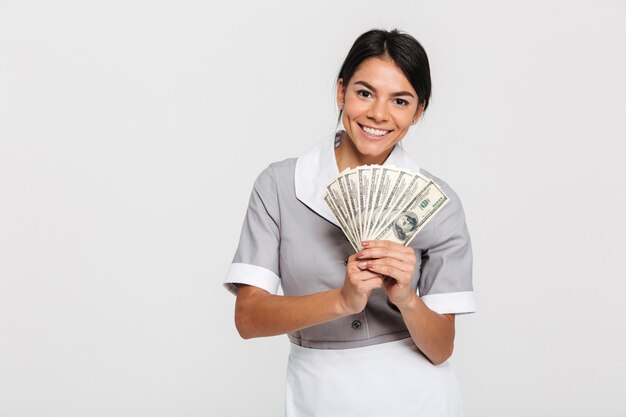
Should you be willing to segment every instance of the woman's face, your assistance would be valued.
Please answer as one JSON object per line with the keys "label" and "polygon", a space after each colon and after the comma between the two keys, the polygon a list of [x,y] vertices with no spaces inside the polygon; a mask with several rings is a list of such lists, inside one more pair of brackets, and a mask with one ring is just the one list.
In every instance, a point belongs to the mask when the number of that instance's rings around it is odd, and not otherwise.
{"label": "woman's face", "polygon": [[395,144],[399,142],[406,134],[413,120],[417,120],[423,108],[418,108],[418,97],[411,84],[397,65],[389,57],[381,58],[376,57],[364,60],[357,68],[348,84],[344,86],[344,80],[340,79],[337,86],[337,99],[339,107],[343,106],[342,121],[348,137],[354,145],[358,153],[370,159],[383,155],[387,156]]}

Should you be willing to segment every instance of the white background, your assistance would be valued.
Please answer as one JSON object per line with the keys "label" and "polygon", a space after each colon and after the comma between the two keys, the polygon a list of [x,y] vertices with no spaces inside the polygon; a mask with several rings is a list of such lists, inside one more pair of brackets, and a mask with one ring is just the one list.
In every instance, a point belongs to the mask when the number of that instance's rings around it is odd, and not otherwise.
{"label": "white background", "polygon": [[28,0],[0,2],[0,416],[282,416],[288,337],[240,340],[233,323],[234,298],[221,285],[235,250],[252,183],[269,162],[300,155],[335,128],[334,79],[355,37],[372,27],[401,28],[416,37],[429,53],[433,82],[432,105],[405,140],[405,147],[420,165],[452,184],[464,203],[475,252],[475,289],[480,313],[458,318],[456,348],[452,360],[461,384],[467,416],[626,416],[625,196],[626,1],[431,1],[257,2]]}

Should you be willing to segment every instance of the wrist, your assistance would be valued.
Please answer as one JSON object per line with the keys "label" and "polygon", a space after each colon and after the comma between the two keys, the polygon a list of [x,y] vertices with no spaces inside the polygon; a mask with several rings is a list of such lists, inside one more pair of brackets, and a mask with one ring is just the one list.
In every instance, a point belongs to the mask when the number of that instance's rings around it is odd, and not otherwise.
{"label": "wrist", "polygon": [[343,296],[342,292],[342,288],[338,288],[336,289],[330,290],[334,297],[335,313],[340,317],[346,316],[352,314],[352,313]]}
{"label": "wrist", "polygon": [[416,310],[418,306],[418,304],[420,300],[418,295],[414,293],[403,303],[401,304],[395,304],[403,315],[406,312],[411,312]]}

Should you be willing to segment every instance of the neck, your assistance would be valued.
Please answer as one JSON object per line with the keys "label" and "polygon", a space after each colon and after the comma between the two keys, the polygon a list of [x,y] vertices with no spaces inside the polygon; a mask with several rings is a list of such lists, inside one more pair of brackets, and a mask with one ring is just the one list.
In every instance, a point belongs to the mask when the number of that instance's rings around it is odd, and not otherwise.
{"label": "neck", "polygon": [[363,165],[382,165],[391,153],[393,148],[382,154],[378,155],[365,155],[360,153],[352,141],[344,131],[343,138],[338,146],[334,149],[336,162],[337,163],[338,171],[341,172],[347,168],[354,168]]}

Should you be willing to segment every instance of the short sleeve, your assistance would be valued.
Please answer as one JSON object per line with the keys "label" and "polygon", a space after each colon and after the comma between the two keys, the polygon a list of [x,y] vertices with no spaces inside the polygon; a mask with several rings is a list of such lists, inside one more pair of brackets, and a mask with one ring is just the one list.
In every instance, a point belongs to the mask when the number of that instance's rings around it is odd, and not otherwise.
{"label": "short sleeve", "polygon": [[239,244],[223,284],[231,293],[236,294],[238,289],[238,284],[247,284],[261,288],[273,294],[277,293],[280,282],[279,257],[280,236],[279,231],[280,224],[278,198],[275,178],[272,167],[270,166],[259,175],[254,184],[240,236]]}
{"label": "short sleeve", "polygon": [[473,291],[472,276],[472,269],[473,263],[471,242],[462,206],[457,194],[446,185],[442,188],[450,200],[433,218],[434,226],[434,241],[431,247],[422,252],[422,260],[421,273],[418,287],[420,296],[426,305],[432,310],[440,314],[457,313],[471,313],[476,311],[476,305]]}

